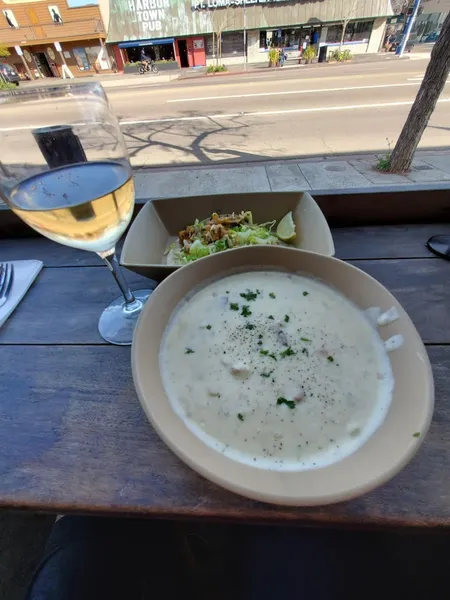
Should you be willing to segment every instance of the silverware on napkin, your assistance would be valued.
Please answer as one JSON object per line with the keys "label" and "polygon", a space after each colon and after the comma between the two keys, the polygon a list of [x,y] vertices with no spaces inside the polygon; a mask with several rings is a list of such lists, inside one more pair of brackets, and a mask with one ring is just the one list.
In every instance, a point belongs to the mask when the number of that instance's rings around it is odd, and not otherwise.
{"label": "silverware on napkin", "polygon": [[19,261],[12,261],[0,263],[0,328],[20,302],[28,290],[43,266],[42,261],[36,260],[23,260]]}
{"label": "silverware on napkin", "polygon": [[8,294],[12,285],[14,276],[14,265],[11,263],[0,263],[0,307],[4,305],[7,300]]}

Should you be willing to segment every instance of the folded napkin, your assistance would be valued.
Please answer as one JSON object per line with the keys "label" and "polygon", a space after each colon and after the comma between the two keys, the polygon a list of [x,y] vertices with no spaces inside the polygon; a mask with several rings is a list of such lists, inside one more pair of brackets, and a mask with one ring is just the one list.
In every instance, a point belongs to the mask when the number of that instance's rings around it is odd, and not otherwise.
{"label": "folded napkin", "polygon": [[14,265],[14,274],[13,283],[9,291],[6,302],[0,309],[0,328],[22,299],[39,273],[43,266],[43,262],[38,260],[24,260],[20,261],[7,261]]}

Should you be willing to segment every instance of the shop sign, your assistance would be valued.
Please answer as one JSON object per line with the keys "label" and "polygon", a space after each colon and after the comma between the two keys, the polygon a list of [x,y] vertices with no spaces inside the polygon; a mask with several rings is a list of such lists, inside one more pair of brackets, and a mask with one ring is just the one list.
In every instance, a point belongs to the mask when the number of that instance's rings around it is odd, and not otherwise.
{"label": "shop sign", "polygon": [[170,8],[169,0],[128,0],[128,6],[129,12],[135,15],[135,18],[144,36],[151,33],[160,33],[163,28],[163,23],[168,17],[165,10]]}
{"label": "shop sign", "polygon": [[244,6],[257,5],[255,4],[262,5],[278,3],[284,3],[293,2],[293,0],[194,0],[192,4],[193,10],[208,10],[220,8],[224,8],[236,6],[241,6],[246,5]]}
{"label": "shop sign", "polygon": [[246,29],[278,29],[282,27],[291,27],[295,24],[318,22],[318,13],[322,22],[335,22],[344,17],[344,7],[353,3],[356,8],[354,18],[366,18],[386,15],[386,0],[345,0],[338,3],[334,0],[109,0],[110,8],[110,18],[108,34],[108,43],[128,41],[205,35],[217,30],[222,22],[227,23],[225,31],[237,31],[243,29],[244,24],[243,7],[249,8],[246,13]]}

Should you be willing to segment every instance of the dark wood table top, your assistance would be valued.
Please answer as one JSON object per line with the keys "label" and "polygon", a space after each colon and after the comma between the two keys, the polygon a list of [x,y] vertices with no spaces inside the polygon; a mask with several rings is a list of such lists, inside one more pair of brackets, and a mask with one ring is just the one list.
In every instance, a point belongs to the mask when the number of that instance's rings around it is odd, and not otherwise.
{"label": "dark wood table top", "polygon": [[[423,244],[434,233],[450,233],[450,224],[438,225],[388,226],[334,229],[337,254],[377,278],[393,292],[411,316],[427,346],[434,373],[436,388],[436,407],[431,429],[422,448],[412,462],[388,484],[358,499],[328,507],[294,509],[268,505],[246,499],[215,486],[187,467],[162,443],[146,419],[134,390],[130,366],[130,348],[106,345],[97,332],[97,320],[102,309],[119,294],[112,276],[94,254],[70,249],[42,238],[0,239],[0,260],[39,258],[44,261],[45,267],[22,302],[0,331],[0,506],[52,511],[180,517],[199,517],[254,521],[357,525],[433,526],[450,524],[450,331],[450,263],[432,256]],[[132,287],[149,281],[127,271]]]}

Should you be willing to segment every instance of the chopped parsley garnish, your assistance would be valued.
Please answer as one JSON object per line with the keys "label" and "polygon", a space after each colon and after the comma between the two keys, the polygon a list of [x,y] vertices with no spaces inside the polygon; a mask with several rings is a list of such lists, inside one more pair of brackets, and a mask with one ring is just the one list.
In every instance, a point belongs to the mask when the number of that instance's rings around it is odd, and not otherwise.
{"label": "chopped parsley garnish", "polygon": [[263,334],[259,334],[258,337],[260,339],[262,339],[263,338]]}
{"label": "chopped parsley garnish", "polygon": [[306,355],[307,356],[309,356],[309,353],[307,349],[306,348],[302,348],[302,353]]}
{"label": "chopped parsley garnish", "polygon": [[249,306],[247,305],[243,305],[242,308],[241,315],[245,317],[247,317],[251,315],[253,313],[249,310]]}
{"label": "chopped parsley garnish", "polygon": [[258,345],[263,345],[263,341],[261,340],[259,340],[258,343]]}
{"label": "chopped parsley garnish", "polygon": [[334,358],[332,356],[328,356],[327,359],[330,363],[334,362]]}
{"label": "chopped parsley garnish", "polygon": [[194,353],[194,350],[190,348],[186,348],[185,350],[185,354],[190,354]]}
{"label": "chopped parsley garnish", "polygon": [[260,352],[261,355],[265,356],[269,354],[269,352],[270,351],[261,349]]}
{"label": "chopped parsley garnish", "polygon": [[290,318],[288,315],[285,315],[284,320],[286,323],[289,322]]}
{"label": "chopped parsley garnish", "polygon": [[247,290],[246,293],[241,293],[240,296],[246,300],[248,301],[252,301],[256,300],[257,296],[257,292],[254,292],[250,290]]}
{"label": "chopped parsley garnish", "polygon": [[295,407],[295,402],[292,400],[287,400],[287,399],[283,397],[279,397],[277,400],[277,405],[281,405],[283,404],[287,405],[290,409],[294,409]]}
{"label": "chopped parsley garnish", "polygon": [[280,356],[283,358],[288,356],[292,356],[296,354],[296,352],[290,347],[288,347],[288,348],[280,353]]}
{"label": "chopped parsley garnish", "polygon": [[244,417],[241,413],[237,413],[239,414],[237,415],[239,420],[242,421],[244,421]]}
{"label": "chopped parsley garnish", "polygon": [[212,327],[209,323],[206,327],[207,330],[210,330]]}
{"label": "chopped parsley garnish", "polygon": [[248,330],[253,330],[255,326],[254,325],[250,323],[246,323],[245,329],[246,328]]}
{"label": "chopped parsley garnish", "polygon": [[307,338],[303,337],[299,338],[302,340],[300,341],[307,342],[311,342],[311,340]]}
{"label": "chopped parsley garnish", "polygon": [[276,361],[277,359],[276,355],[273,353],[269,354],[268,356]]}
{"label": "chopped parsley garnish", "polygon": [[271,315],[269,315],[268,318],[269,319],[273,320],[275,318]]}
{"label": "chopped parsley garnish", "polygon": [[267,378],[269,378],[273,372],[273,371],[268,372],[270,373],[266,373],[264,372],[260,373],[261,376]]}
{"label": "chopped parsley garnish", "polygon": [[226,293],[229,294],[230,293],[227,289]]}
{"label": "chopped parsley garnish", "polygon": [[306,291],[304,291],[303,294],[303,296],[307,296],[310,294]]}
{"label": "chopped parsley garnish", "polygon": [[269,296],[274,299],[275,297],[276,299],[276,297],[275,293],[271,292],[270,294],[269,292]]}
{"label": "chopped parsley garnish", "polygon": [[420,432],[415,432],[413,435],[413,437],[417,438],[420,437]]}
{"label": "chopped parsley garnish", "polygon": [[238,303],[230,303],[230,310],[238,311],[239,310],[239,306]]}

